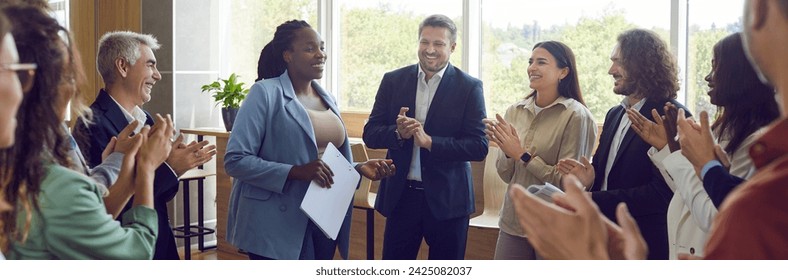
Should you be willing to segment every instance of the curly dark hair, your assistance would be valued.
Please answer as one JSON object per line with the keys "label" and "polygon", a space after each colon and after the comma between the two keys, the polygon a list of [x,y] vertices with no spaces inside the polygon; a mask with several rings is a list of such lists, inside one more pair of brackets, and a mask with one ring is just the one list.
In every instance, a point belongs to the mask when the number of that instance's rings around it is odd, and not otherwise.
{"label": "curly dark hair", "polygon": [[621,63],[626,72],[625,87],[629,91],[650,99],[654,101],[661,102],[676,98],[679,89],[678,70],[674,57],[672,56],[666,43],[653,31],[641,29],[631,29],[620,34],[617,39],[620,49]]}
{"label": "curly dark hair", "polygon": [[[0,180],[2,180],[4,196],[14,208],[10,211],[0,215],[1,230],[0,235],[5,236],[3,247],[12,239],[21,241],[25,240],[33,213],[39,211],[38,198],[42,181],[46,174],[46,168],[48,164],[72,165],[68,157],[69,143],[59,112],[64,111],[64,98],[59,91],[64,69],[68,69],[67,59],[71,52],[59,34],[66,31],[57,21],[36,7],[27,5],[5,6],[2,11],[14,26],[12,33],[15,39],[21,63],[36,63],[38,67],[32,88],[24,97],[17,114],[17,128],[15,134],[15,145],[10,148],[0,151]],[[20,206],[26,214],[24,229],[20,231],[17,226],[17,216]]]}
{"label": "curly dark hair", "polygon": [[724,150],[731,156],[747,137],[762,127],[767,125],[779,117],[780,113],[775,98],[775,92],[773,88],[761,82],[755,70],[746,57],[742,40],[741,33],[735,33],[724,38],[715,45],[713,49],[714,61],[711,74],[706,78],[715,84],[712,90],[718,106],[718,116],[712,127],[718,139],[729,138],[730,142]]}
{"label": "curly dark hair", "polygon": [[303,28],[312,28],[307,22],[302,20],[290,20],[278,26],[273,39],[269,43],[265,45],[261,52],[258,62],[258,69],[257,67],[258,76],[255,81],[277,77],[281,75],[287,69],[287,65],[283,57],[283,53],[287,50],[292,50],[292,44],[297,35],[295,32]]}
{"label": "curly dark hair", "polygon": [[[559,95],[568,98],[574,99],[580,103],[585,105],[579,83],[575,56],[572,50],[566,44],[556,41],[544,41],[535,44],[532,50],[539,48],[543,48],[555,57],[558,69],[568,68],[569,72],[565,78],[559,81],[558,88]],[[536,90],[534,90],[526,97],[529,98],[536,95]]]}

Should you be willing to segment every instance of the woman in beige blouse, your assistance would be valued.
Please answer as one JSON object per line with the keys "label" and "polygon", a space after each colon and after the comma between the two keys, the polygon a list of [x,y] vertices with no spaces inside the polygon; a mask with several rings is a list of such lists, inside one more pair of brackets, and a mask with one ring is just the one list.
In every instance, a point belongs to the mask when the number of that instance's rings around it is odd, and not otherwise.
{"label": "woman in beige blouse", "polygon": [[[510,106],[503,117],[496,113],[496,120],[487,120],[486,134],[489,140],[497,145],[500,149],[496,165],[499,176],[508,183],[516,183],[526,186],[549,183],[559,187],[561,175],[555,166],[560,158],[571,158],[590,157],[595,145],[597,129],[590,111],[585,107],[576,70],[575,56],[570,48],[562,43],[554,41],[539,42],[534,46],[527,70],[532,92],[524,99]],[[499,223],[500,230],[494,259],[537,259],[536,253],[528,241],[522,228],[519,224],[508,191],[504,200]]]}

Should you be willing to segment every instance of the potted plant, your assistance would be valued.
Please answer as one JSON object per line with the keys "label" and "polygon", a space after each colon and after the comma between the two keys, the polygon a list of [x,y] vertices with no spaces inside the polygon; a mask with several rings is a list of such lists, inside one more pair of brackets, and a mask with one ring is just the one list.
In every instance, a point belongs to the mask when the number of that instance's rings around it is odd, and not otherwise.
{"label": "potted plant", "polygon": [[236,116],[241,103],[249,92],[249,88],[244,88],[244,82],[237,83],[238,76],[233,72],[228,79],[219,79],[210,84],[202,85],[202,92],[206,92],[213,93],[213,97],[217,105],[222,104],[222,115],[225,127],[227,131],[231,131]]}

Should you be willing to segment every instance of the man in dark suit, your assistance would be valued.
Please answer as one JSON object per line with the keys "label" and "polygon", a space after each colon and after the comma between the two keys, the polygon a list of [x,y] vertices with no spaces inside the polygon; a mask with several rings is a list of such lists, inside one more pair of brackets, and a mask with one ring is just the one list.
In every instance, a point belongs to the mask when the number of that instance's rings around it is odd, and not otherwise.
{"label": "man in dark suit", "polygon": [[616,222],[616,206],[621,202],[625,202],[639,226],[649,249],[648,259],[668,259],[667,220],[667,209],[673,193],[647,155],[650,145],[641,139],[630,127],[631,123],[626,116],[626,110],[630,109],[637,110],[653,122],[651,111],[655,108],[660,115],[664,115],[664,105],[669,102],[689,113],[686,108],[675,100],[679,87],[677,77],[677,67],[667,45],[654,32],[640,29],[633,29],[618,35],[618,42],[611,55],[612,65],[608,73],[615,79],[614,93],[625,96],[622,103],[610,109],[606,115],[598,146],[591,165],[584,157],[581,162],[571,159],[562,160],[559,164],[570,166],[564,170],[571,170],[592,193],[592,197],[604,215]]}
{"label": "man in dark suit", "polygon": [[470,76],[447,62],[456,46],[456,26],[447,16],[433,15],[425,19],[419,26],[419,63],[387,73],[383,78],[368,122],[364,128],[363,139],[369,148],[388,148],[387,158],[392,159],[400,172],[382,181],[374,207],[387,218],[384,236],[383,259],[415,259],[423,238],[429,246],[429,259],[464,259],[469,217],[475,211],[470,161],[479,161],[485,158],[488,148],[488,143],[484,135],[484,125],[482,121],[486,116],[481,81]]}
{"label": "man in dark suit", "polygon": [[[102,152],[111,139],[116,137],[132,121],[137,120],[139,125],[134,131],[138,134],[143,125],[154,125],[150,114],[139,107],[150,100],[152,87],[162,77],[156,67],[156,59],[152,51],[160,48],[156,39],[150,35],[130,32],[112,32],[104,35],[100,40],[97,61],[98,69],[105,83],[105,88],[101,89],[91,108],[94,116],[90,123],[79,121],[75,129],[75,137],[91,168],[101,163]],[[179,259],[176,245],[169,221],[166,203],[175,197],[178,191],[178,177],[187,171],[210,160],[215,152],[213,146],[205,147],[207,141],[186,145],[180,142],[183,138],[179,137],[176,141],[166,162],[156,170],[154,185],[154,207],[158,214],[158,235],[153,259]],[[129,209],[132,202],[128,202],[122,213]]]}

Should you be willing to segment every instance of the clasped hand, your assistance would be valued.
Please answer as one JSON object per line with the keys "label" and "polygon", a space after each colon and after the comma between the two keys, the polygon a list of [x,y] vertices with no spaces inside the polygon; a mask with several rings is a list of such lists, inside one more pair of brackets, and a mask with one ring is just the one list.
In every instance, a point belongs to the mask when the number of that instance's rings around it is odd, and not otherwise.
{"label": "clasped hand", "polygon": [[[507,122],[500,114],[496,114],[496,120],[487,119],[483,120],[486,126],[485,133],[488,140],[494,142],[504,153],[507,157],[516,159],[521,157],[526,151],[526,149],[520,145],[521,141],[516,130],[513,125]],[[535,153],[534,147],[532,147],[530,153],[533,154]]]}
{"label": "clasped hand", "polygon": [[431,136],[427,134],[424,130],[423,125],[419,121],[414,118],[407,117],[406,113],[410,109],[407,107],[402,107],[396,119],[397,131],[401,138],[405,140],[413,138],[417,146],[431,150],[432,144],[432,140]]}

